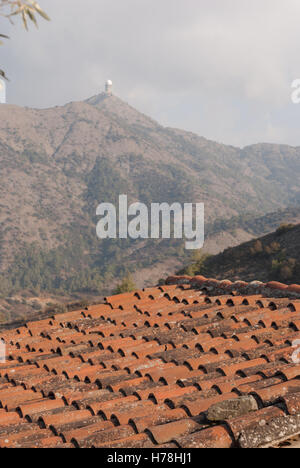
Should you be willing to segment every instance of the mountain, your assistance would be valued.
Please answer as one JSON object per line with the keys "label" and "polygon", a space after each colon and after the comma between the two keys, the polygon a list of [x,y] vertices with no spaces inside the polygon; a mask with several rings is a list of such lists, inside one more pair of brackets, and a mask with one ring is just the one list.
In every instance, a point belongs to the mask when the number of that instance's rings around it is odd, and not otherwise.
{"label": "mountain", "polygon": [[196,275],[204,275],[208,277],[220,279],[227,279],[234,281],[242,279],[245,281],[258,281],[267,282],[275,280],[290,284],[298,284],[300,281],[300,224],[295,225],[291,224],[283,224],[275,232],[254,240],[242,244],[236,247],[227,249],[218,255],[199,258],[199,259],[181,272]]}
{"label": "mountain", "polygon": [[242,149],[213,142],[189,132],[163,127],[116,97],[101,94],[82,102],[74,102],[61,107],[40,110],[0,104],[0,293],[5,296],[27,291],[34,295],[44,292],[63,294],[103,294],[109,292],[126,272],[133,272],[137,285],[153,284],[159,278],[183,266],[190,257],[182,241],[140,240],[99,240],[96,236],[96,207],[101,202],[116,202],[119,194],[128,194],[129,202],[138,200],[147,204],[154,202],[204,202],[206,206],[207,239],[206,250],[215,253],[267,231],[256,232],[256,220],[264,215],[300,205],[299,177],[300,173],[300,148],[267,144],[254,145]]}
{"label": "mountain", "polygon": [[220,253],[224,248],[237,246],[242,243],[273,232],[282,224],[296,224],[300,223],[300,205],[283,209],[260,216],[256,216],[253,214],[245,214],[228,219],[218,219],[212,223],[207,224],[206,229],[207,233],[205,245],[205,250],[207,253],[214,254]]}

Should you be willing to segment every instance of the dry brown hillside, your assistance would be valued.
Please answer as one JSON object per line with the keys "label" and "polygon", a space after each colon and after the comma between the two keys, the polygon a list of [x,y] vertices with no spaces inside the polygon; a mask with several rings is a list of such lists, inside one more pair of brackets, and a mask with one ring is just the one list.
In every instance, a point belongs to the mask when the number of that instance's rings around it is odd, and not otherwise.
{"label": "dry brown hillside", "polygon": [[195,275],[202,274],[208,277],[222,279],[250,281],[258,281],[267,282],[276,280],[288,284],[300,284],[300,224],[296,225],[286,224],[280,226],[275,232],[254,240],[242,244],[236,247],[227,249],[223,252],[219,254],[202,260],[190,265],[184,272]]}
{"label": "dry brown hillside", "polygon": [[152,202],[206,202],[207,242],[205,248],[214,253],[271,230],[267,220],[256,233],[256,220],[268,213],[273,213],[299,204],[300,148],[266,144],[255,145],[242,149],[216,143],[188,132],[164,127],[131,107],[117,97],[101,94],[83,102],[74,102],[61,107],[39,110],[0,104],[0,272],[0,293],[5,296],[27,289],[38,295],[42,292],[100,294],[108,292],[127,271],[132,271],[139,286],[156,282],[157,278],[180,268],[188,259],[181,241],[99,241],[95,233],[97,205],[103,201],[114,202],[120,193],[127,193],[130,201],[139,200],[148,204]]}

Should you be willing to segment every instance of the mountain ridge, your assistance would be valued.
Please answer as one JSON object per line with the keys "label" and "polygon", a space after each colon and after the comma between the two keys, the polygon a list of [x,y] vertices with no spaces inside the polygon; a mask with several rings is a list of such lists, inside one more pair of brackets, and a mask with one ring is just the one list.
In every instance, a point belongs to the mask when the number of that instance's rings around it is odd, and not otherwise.
{"label": "mountain ridge", "polygon": [[273,232],[266,235],[241,244],[235,247],[226,249],[218,255],[202,258],[180,272],[195,275],[201,275],[222,280],[227,279],[233,281],[241,280],[250,282],[255,281],[269,282],[272,281],[280,281],[289,284],[299,284],[300,280],[300,224],[283,224]]}
{"label": "mountain ridge", "polygon": [[204,202],[206,206],[206,223],[210,229],[217,220],[228,225],[221,235],[214,237],[214,230],[207,233],[209,249],[213,254],[254,235],[248,225],[235,234],[229,226],[232,219],[244,217],[249,214],[254,218],[300,205],[300,194],[298,183],[300,172],[300,148],[285,145],[259,144],[241,149],[208,140],[193,133],[162,126],[115,96],[110,97],[100,94],[81,102],[72,102],[60,107],[45,109],[32,109],[6,105],[0,105],[0,269],[1,274],[0,291],[3,295],[24,289],[76,291],[104,293],[123,275],[143,271],[148,283],[156,281],[150,271],[163,275],[169,273],[168,264],[174,269],[184,264],[189,257],[181,241],[99,241],[95,235],[97,205],[103,201],[115,203],[120,193],[127,193],[130,201],[140,201],[147,204],[154,202]]}

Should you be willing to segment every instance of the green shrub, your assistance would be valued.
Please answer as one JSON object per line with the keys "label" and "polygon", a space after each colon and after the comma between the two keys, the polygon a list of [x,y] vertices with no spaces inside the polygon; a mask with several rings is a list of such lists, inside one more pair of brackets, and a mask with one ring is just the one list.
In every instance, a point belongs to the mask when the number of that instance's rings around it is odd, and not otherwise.
{"label": "green shrub", "polygon": [[114,292],[115,295],[120,294],[132,292],[136,290],[137,288],[131,276],[129,275],[127,275],[127,276],[123,278],[122,282],[117,286]]}
{"label": "green shrub", "polygon": [[283,224],[279,226],[279,227],[276,231],[276,235],[279,236],[280,236],[289,231],[293,229],[296,226],[293,224]]}

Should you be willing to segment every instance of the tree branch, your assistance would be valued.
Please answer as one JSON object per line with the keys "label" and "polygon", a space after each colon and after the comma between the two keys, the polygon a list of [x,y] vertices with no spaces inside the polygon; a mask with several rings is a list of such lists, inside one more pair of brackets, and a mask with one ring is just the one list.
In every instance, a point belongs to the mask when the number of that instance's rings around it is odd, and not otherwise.
{"label": "tree branch", "polygon": [[[24,1],[20,0],[0,0],[0,16],[7,18],[11,23],[13,22],[12,18],[16,16],[20,16],[23,22],[24,28],[28,31],[29,27],[29,23],[33,23],[38,28],[38,23],[36,18],[36,14],[37,14],[47,21],[51,21],[49,17],[41,8],[38,3],[34,0],[28,0]],[[0,77],[7,79],[4,71],[0,69]],[[3,34],[0,34],[0,38],[8,39],[9,37]],[[0,46],[4,42],[0,40]]]}

